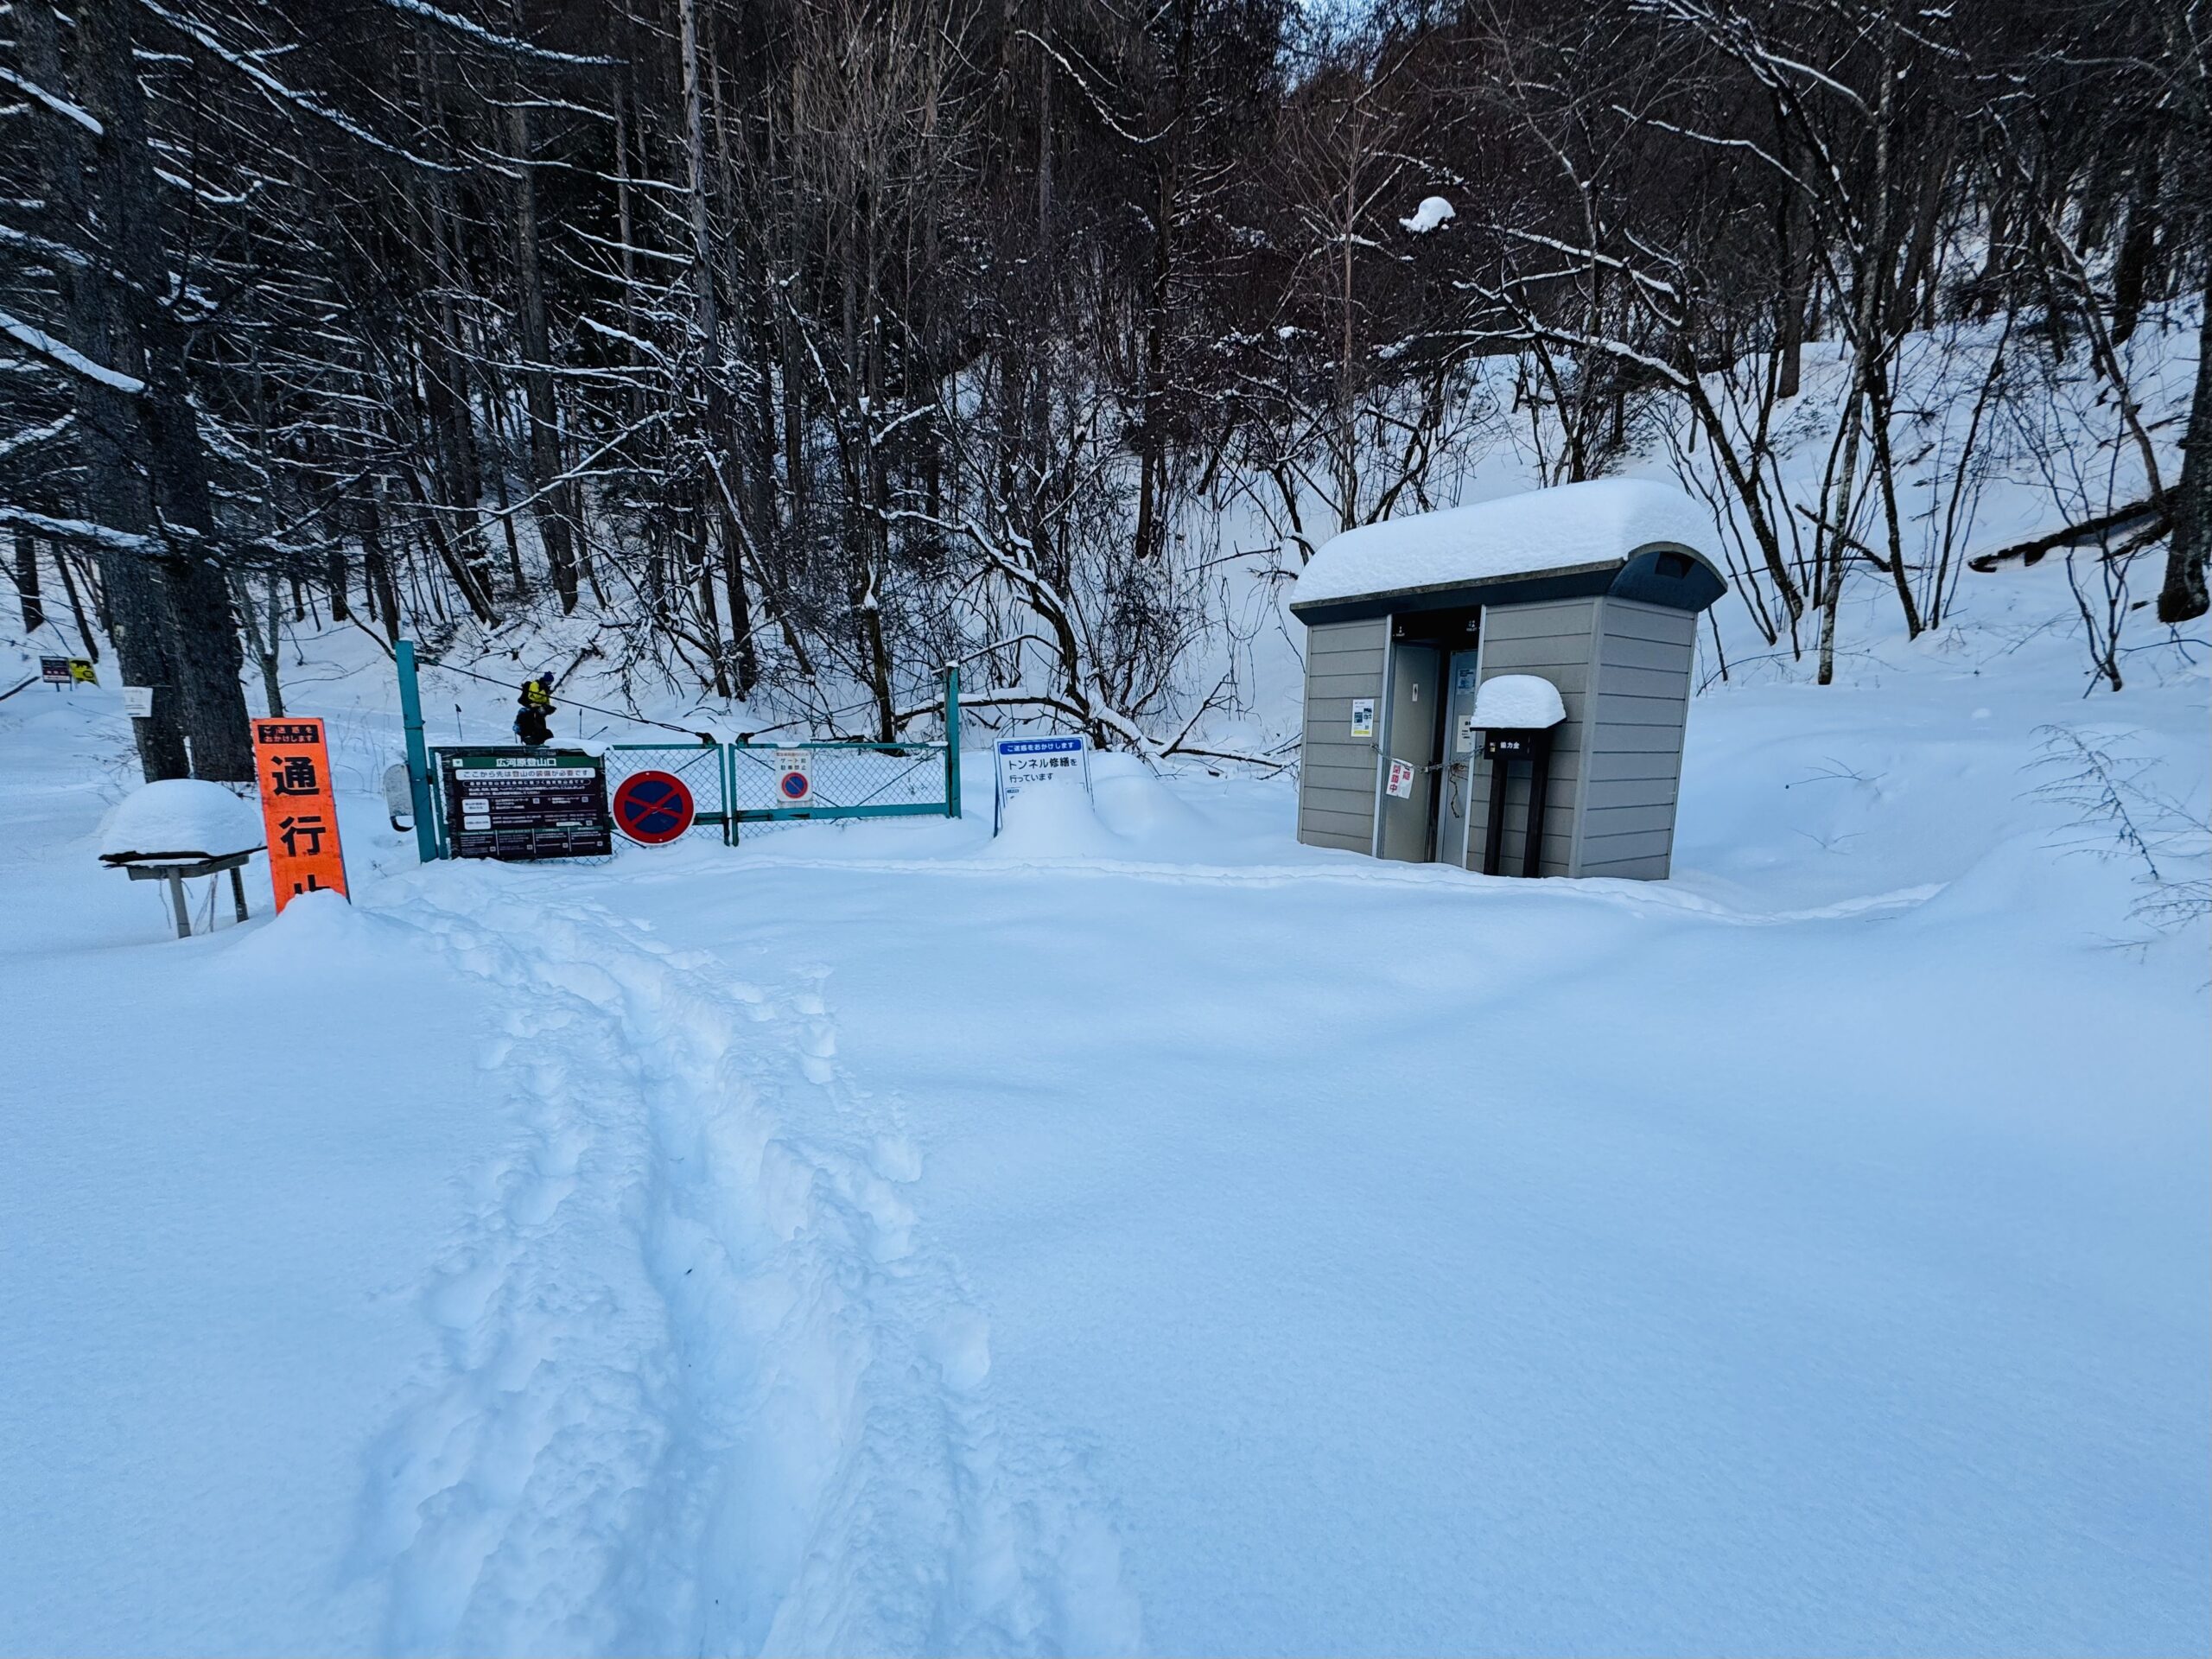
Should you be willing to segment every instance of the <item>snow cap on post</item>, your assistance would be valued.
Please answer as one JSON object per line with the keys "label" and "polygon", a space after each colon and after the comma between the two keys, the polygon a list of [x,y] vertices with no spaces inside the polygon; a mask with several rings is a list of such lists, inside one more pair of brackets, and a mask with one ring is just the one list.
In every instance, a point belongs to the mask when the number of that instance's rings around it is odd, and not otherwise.
{"label": "snow cap on post", "polygon": [[1476,728],[1484,731],[1548,728],[1563,722],[1567,715],[1560,692],[1550,681],[1535,675],[1508,674],[1485,681],[1478,687],[1471,723]]}

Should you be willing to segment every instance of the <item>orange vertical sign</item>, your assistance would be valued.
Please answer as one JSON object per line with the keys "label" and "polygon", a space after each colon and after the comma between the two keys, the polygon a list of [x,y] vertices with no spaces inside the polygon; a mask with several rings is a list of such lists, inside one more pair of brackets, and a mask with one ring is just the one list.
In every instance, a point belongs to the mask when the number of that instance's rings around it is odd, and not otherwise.
{"label": "orange vertical sign", "polygon": [[294,896],[313,890],[347,891],[322,720],[312,717],[256,719],[251,723],[276,910],[280,912]]}

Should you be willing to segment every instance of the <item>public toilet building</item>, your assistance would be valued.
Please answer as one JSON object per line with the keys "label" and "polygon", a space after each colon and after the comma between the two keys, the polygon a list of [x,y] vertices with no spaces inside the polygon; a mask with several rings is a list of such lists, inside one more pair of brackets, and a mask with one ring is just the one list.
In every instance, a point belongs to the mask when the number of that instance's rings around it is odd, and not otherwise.
{"label": "public toilet building", "polygon": [[[1351,529],[1324,545],[1300,576],[1289,607],[1308,629],[1298,839],[1389,859],[1548,875],[1663,879],[1669,874],[1698,617],[1726,592],[1707,509],[1676,488],[1641,480],[1599,480]],[[1487,721],[1527,720],[1527,728],[1486,729],[1476,721],[1483,686],[1511,678],[1487,699]],[[1526,834],[1533,785],[1542,822],[1537,857],[1530,868]],[[1505,768],[1497,830],[1491,823],[1499,766]],[[1554,702],[1529,677],[1556,689]]]}

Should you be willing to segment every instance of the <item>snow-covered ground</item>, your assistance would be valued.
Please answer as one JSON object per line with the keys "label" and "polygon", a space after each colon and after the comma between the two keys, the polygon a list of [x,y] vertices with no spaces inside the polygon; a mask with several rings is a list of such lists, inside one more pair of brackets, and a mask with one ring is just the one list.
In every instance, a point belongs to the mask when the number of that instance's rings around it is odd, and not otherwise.
{"label": "snow-covered ground", "polygon": [[2066,727],[2126,763],[2176,881],[2202,874],[2206,674],[2146,653],[2124,696],[2085,702],[2055,575],[1987,577],[1975,627],[1850,658],[1847,684],[1716,686],[1694,705],[1675,881],[1522,883],[1298,848],[1290,786],[1098,762],[1097,823],[1021,823],[990,842],[987,755],[968,756],[969,819],[803,827],[567,867],[417,866],[372,793],[393,737],[385,677],[332,641],[295,698],[334,721],[356,903],[307,899],[272,924],[257,864],[252,923],[175,941],[158,889],[98,867],[99,823],[128,772],[114,693],[29,691],[0,707],[0,1002],[10,1027],[0,1216],[0,1650],[2175,1652],[2212,1637],[2212,1179],[2205,929],[2132,914],[2157,890],[2045,760]]}

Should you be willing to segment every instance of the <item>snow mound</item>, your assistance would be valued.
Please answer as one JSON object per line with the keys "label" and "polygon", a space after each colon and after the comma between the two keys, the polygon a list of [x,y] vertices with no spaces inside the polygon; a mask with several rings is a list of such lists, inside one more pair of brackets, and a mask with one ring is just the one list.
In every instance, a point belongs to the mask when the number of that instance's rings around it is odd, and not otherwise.
{"label": "snow mound", "polygon": [[1616,563],[1656,543],[1684,547],[1706,556],[1714,533],[1711,514],[1692,497],[1669,486],[1646,480],[1606,479],[1570,484],[1471,505],[1401,518],[1346,531],[1326,543],[1303,570],[1291,601],[1301,606],[1404,589],[1497,580],[1540,572]]}
{"label": "snow mound", "polygon": [[103,860],[118,863],[133,859],[217,857],[257,849],[264,844],[263,827],[257,806],[213,781],[183,779],[149,783],[126,798],[110,812],[102,825],[99,855]]}
{"label": "snow mound", "polygon": [[1434,231],[1456,216],[1456,210],[1446,199],[1433,195],[1425,198],[1419,203],[1414,214],[1399,221],[1402,228],[1412,234],[1426,234]]}
{"label": "snow mound", "polygon": [[1553,683],[1539,676],[1514,674],[1500,676],[1483,683],[1478,689],[1472,718],[1474,726],[1483,730],[1546,728],[1561,722],[1567,716],[1560,693]]}
{"label": "snow mound", "polygon": [[1092,791],[1098,820],[1113,833],[1138,842],[1204,830],[1206,821],[1135,754],[1110,753],[1090,756]]}
{"label": "snow mound", "polygon": [[1023,791],[1007,802],[1000,831],[982,855],[994,861],[1127,856],[1129,844],[1103,823],[1082,790],[1065,787],[1043,787]]}

